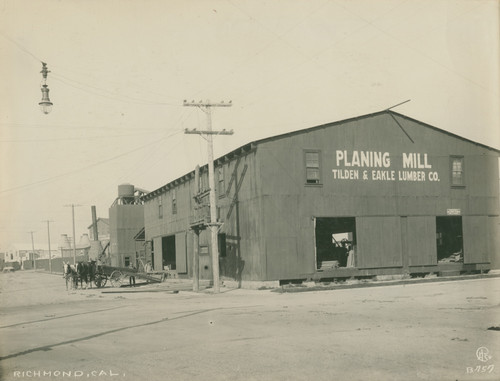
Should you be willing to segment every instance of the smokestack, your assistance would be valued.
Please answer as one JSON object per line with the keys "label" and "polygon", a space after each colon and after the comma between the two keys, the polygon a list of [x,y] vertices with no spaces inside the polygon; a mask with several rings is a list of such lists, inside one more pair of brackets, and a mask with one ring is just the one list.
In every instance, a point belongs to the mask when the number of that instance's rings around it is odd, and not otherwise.
{"label": "smokestack", "polygon": [[95,206],[91,206],[92,215],[93,229],[93,237],[94,241],[98,241],[98,232],[97,221],[96,212],[96,208]]}

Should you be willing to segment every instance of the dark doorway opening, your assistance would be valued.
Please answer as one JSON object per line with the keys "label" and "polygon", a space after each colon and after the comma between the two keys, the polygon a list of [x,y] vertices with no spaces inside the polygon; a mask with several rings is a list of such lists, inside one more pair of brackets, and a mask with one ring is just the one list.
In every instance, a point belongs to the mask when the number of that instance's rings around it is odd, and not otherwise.
{"label": "dark doorway opening", "polygon": [[219,233],[218,236],[218,244],[219,254],[219,258],[224,258],[227,256],[226,235],[225,233]]}
{"label": "dark doorway opening", "polygon": [[151,263],[152,269],[156,268],[153,266],[155,265],[154,258],[154,241],[152,240],[150,241],[151,245]]}
{"label": "dark doorway opening", "polygon": [[175,235],[170,236],[162,237],[162,253],[163,267],[168,266],[170,270],[176,270],[176,252]]}
{"label": "dark doorway opening", "polygon": [[316,261],[317,269],[329,267],[331,268],[342,267],[356,267],[356,259],[355,255],[356,241],[356,225],[354,217],[323,217],[315,219]]}
{"label": "dark doorway opening", "polygon": [[459,262],[463,262],[463,244],[462,221],[462,216],[443,216],[441,217],[436,217],[436,235],[437,259],[439,263]]}

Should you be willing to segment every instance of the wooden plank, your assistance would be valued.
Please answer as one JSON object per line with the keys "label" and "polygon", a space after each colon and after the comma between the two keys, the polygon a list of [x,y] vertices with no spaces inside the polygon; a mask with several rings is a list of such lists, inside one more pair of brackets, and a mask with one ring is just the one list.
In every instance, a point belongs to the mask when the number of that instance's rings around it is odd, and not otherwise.
{"label": "wooden plank", "polygon": [[489,262],[489,255],[488,250],[490,238],[489,235],[490,229],[488,225],[488,216],[463,216],[462,221],[464,256],[464,263],[485,263]]}
{"label": "wooden plank", "polygon": [[162,247],[162,237],[156,237],[153,239],[154,243],[154,253],[153,251],[154,259],[154,270],[163,270],[163,266]]}
{"label": "wooden plank", "polygon": [[160,278],[150,275],[143,273],[133,273],[135,274],[130,273],[130,275],[134,276],[137,278],[151,281],[152,282],[161,283],[164,276],[164,274],[162,274],[161,273]]}
{"label": "wooden plank", "polygon": [[437,264],[436,231],[436,218],[433,216],[415,216],[407,218],[408,233],[407,237],[408,241],[408,249],[409,265],[412,266],[433,265]]}
{"label": "wooden plank", "polygon": [[186,232],[182,232],[175,235],[176,252],[176,269],[178,273],[187,273],[187,253],[186,236]]}
{"label": "wooden plank", "polygon": [[357,245],[358,258],[359,262],[358,267],[363,268],[389,267],[402,266],[401,250],[400,217],[387,216],[389,217],[360,217],[356,218]]}

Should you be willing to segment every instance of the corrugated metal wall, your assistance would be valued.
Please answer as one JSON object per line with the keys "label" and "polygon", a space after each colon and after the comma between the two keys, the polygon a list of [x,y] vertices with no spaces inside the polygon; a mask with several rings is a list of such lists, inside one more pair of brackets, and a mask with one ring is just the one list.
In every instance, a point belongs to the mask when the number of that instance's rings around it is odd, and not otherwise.
{"label": "corrugated metal wall", "polygon": [[[411,141],[389,114],[377,114],[278,138],[259,142],[255,151],[236,155],[224,163],[226,194],[218,194],[219,213],[224,223],[220,232],[226,234],[230,259],[223,260],[229,269],[242,266],[242,280],[267,280],[299,278],[316,270],[313,217],[356,217],[358,266],[364,268],[431,266],[437,264],[436,233],[436,216],[447,216],[449,210],[457,211],[463,218],[465,259],[467,263],[481,263],[491,260],[492,250],[499,245],[493,242],[493,231],[498,231],[499,200],[498,171],[498,154],[484,147],[435,129],[413,120],[396,115],[396,119],[410,136]],[[192,180],[177,185],[177,215],[168,215],[171,196],[168,191],[162,196],[166,214],[162,220],[157,217],[157,198],[146,202],[146,239],[155,239],[155,265],[161,264],[161,256],[157,259],[157,237],[176,234],[176,245],[183,240],[178,234],[188,232],[193,203]],[[391,160],[390,168],[354,168],[338,161],[338,151],[352,152],[357,151],[389,152]],[[304,150],[320,151],[321,183],[317,185],[306,184],[305,177]],[[465,187],[452,187],[450,183],[450,159],[452,155],[464,156]],[[403,154],[420,154],[428,166],[423,168],[403,168]],[[187,243],[179,252],[186,250],[186,270],[190,275],[192,259],[192,232],[183,237]],[[424,181],[398,180],[398,171],[413,170],[423,172]],[[344,179],[333,176],[333,169],[358,169],[359,178]],[[373,179],[372,170],[394,171],[395,180]],[[201,245],[209,243],[209,233],[205,231],[200,236]],[[363,178],[366,169],[367,179]]]}
{"label": "corrugated metal wall", "polygon": [[407,236],[407,247],[408,265],[413,266],[437,265],[436,230],[436,220],[435,216],[411,216],[406,218],[407,228],[408,233]]}
{"label": "corrugated metal wall", "polygon": [[463,216],[462,221],[464,253],[464,263],[486,263],[490,261],[489,249],[490,245],[490,230],[488,225],[489,219],[487,216]]}
{"label": "corrugated metal wall", "polygon": [[400,217],[357,217],[356,219],[358,267],[362,268],[398,267],[403,265],[401,254],[401,234]]}
{"label": "corrugated metal wall", "polygon": [[187,273],[187,257],[186,232],[180,232],[175,235],[176,255],[176,269],[178,273]]}
{"label": "corrugated metal wall", "polygon": [[153,248],[154,270],[159,271],[163,270],[162,246],[162,237],[155,237],[153,240]]}
{"label": "corrugated metal wall", "polygon": [[[487,263],[495,253],[492,248],[491,226],[486,222],[488,217],[500,214],[498,176],[498,154],[481,146],[430,127],[416,121],[396,115],[397,120],[410,136],[411,141],[389,114],[377,115],[348,121],[341,125],[326,126],[262,143],[257,148],[262,177],[263,213],[267,279],[300,277],[314,266],[314,228],[310,222],[312,217],[356,217],[358,267],[375,268],[437,265],[436,230],[436,216],[447,216],[450,210],[463,216],[464,244],[468,263]],[[390,156],[390,166],[386,168],[354,167],[337,160],[339,150],[348,155],[354,151],[387,152]],[[306,184],[305,176],[304,153],[307,149],[320,152],[321,172],[321,183],[317,185]],[[451,187],[450,156],[463,156],[464,162],[465,187]],[[358,178],[338,178],[331,173],[333,169],[357,170]],[[423,176],[421,181],[403,180],[398,173],[412,170]],[[394,171],[394,180],[378,180],[372,171]],[[410,168],[402,166],[409,154],[420,155]]]}

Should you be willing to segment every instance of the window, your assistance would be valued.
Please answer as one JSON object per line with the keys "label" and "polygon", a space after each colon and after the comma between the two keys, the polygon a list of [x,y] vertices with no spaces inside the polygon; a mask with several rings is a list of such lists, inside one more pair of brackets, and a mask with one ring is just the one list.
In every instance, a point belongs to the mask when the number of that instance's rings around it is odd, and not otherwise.
{"label": "window", "polygon": [[218,190],[219,196],[223,196],[225,192],[224,175],[224,169],[222,166],[218,168]]}
{"label": "window", "polygon": [[176,214],[177,212],[177,206],[176,193],[176,189],[173,189],[172,192],[172,214]]}
{"label": "window", "polygon": [[158,218],[161,219],[163,218],[163,208],[162,201],[162,197],[160,194],[159,198],[158,211]]}
{"label": "window", "polygon": [[125,257],[125,262],[124,260],[125,266],[125,267],[129,267],[130,265],[130,257]]}
{"label": "window", "polygon": [[306,184],[321,184],[320,169],[320,151],[305,151],[305,158],[306,180]]}
{"label": "window", "polygon": [[454,156],[456,157],[451,157],[451,186],[457,187],[461,187],[465,186],[464,171],[464,158],[462,157]]}

